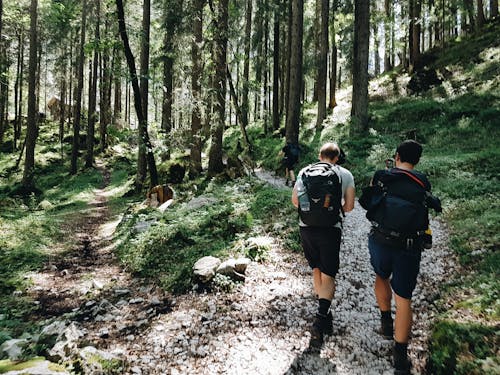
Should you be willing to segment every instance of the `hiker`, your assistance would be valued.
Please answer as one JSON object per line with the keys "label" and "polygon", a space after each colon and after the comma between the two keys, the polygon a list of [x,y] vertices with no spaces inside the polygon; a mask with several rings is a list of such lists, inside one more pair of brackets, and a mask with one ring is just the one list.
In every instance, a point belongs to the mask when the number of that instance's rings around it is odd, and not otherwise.
{"label": "hiker", "polygon": [[282,162],[285,167],[285,176],[286,180],[285,185],[288,186],[290,181],[292,188],[294,185],[296,180],[295,179],[294,168],[299,159],[300,149],[299,145],[295,143],[287,142],[285,146],[284,146],[279,154],[284,155]]}
{"label": "hiker", "polygon": [[340,149],[338,145],[330,142],[323,145],[319,153],[319,162],[310,165],[300,170],[292,195],[292,203],[298,208],[301,242],[305,257],[312,269],[314,290],[318,300],[318,310],[311,331],[311,343],[315,345],[321,343],[324,335],[332,333],[332,315],[330,308],[334,296],[335,286],[335,277],[339,268],[339,254],[341,237],[343,213],[351,211],[354,207],[355,192],[354,181],[351,172],[337,164],[340,154]]}
{"label": "hiker", "polygon": [[[428,206],[440,212],[441,208],[439,200],[430,194],[431,186],[425,175],[414,170],[422,155],[422,146],[414,140],[407,140],[398,145],[394,158],[395,168],[387,168],[376,172],[369,188],[363,190],[363,194],[359,201],[362,206],[367,209],[367,217],[373,222],[368,241],[371,264],[376,274],[374,287],[376,298],[381,315],[380,333],[387,339],[394,339],[393,352],[393,362],[396,374],[409,374],[411,365],[407,355],[407,347],[412,324],[412,315],[411,300],[418,276],[422,249],[428,246],[429,236]],[[391,312],[392,294],[394,293],[396,308],[394,327]]]}
{"label": "hiker", "polygon": [[173,201],[174,195],[174,191],[166,184],[162,185],[158,185],[150,189],[147,194],[147,198],[151,207],[161,207],[165,205],[169,206]]}

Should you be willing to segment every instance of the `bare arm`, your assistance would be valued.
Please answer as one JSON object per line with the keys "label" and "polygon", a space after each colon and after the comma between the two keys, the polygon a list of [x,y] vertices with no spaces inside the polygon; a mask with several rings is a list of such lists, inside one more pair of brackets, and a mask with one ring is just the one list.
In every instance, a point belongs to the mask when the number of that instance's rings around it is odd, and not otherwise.
{"label": "bare arm", "polygon": [[297,189],[297,185],[296,183],[293,189],[292,196],[292,202],[295,207],[298,208],[299,204],[298,199]]}
{"label": "bare arm", "polygon": [[344,195],[344,203],[342,207],[344,212],[348,212],[352,211],[354,207],[355,197],[355,191],[354,187],[351,186],[346,189],[346,191]]}

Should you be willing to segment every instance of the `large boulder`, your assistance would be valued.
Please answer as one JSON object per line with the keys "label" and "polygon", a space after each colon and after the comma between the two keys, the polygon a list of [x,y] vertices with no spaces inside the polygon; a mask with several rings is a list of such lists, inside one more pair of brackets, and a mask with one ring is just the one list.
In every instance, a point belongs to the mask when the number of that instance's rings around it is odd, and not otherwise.
{"label": "large boulder", "polygon": [[204,283],[208,283],[215,275],[217,269],[221,263],[221,260],[215,257],[211,256],[208,256],[201,258],[194,264],[193,269],[194,274],[200,281]]}

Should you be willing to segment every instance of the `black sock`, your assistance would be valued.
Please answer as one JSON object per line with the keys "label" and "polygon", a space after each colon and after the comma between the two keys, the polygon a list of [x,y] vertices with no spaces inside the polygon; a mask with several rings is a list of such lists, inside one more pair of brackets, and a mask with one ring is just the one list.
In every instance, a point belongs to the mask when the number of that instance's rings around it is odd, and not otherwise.
{"label": "black sock", "polygon": [[395,353],[402,357],[406,357],[407,353],[407,351],[408,343],[400,343],[395,341],[394,349]]}
{"label": "black sock", "polygon": [[331,303],[331,301],[323,298],[320,298],[319,301],[319,306],[318,313],[324,316],[326,316],[330,307]]}
{"label": "black sock", "polygon": [[391,312],[390,310],[388,311],[381,311],[381,318],[385,320],[392,320]]}

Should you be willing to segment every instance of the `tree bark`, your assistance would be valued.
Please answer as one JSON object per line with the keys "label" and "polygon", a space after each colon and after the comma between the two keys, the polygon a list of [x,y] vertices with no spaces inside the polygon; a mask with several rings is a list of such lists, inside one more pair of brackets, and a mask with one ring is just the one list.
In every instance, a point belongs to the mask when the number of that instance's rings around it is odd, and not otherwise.
{"label": "tree bark", "polygon": [[321,0],[320,24],[319,49],[317,72],[317,86],[318,106],[316,126],[317,130],[322,128],[323,121],[326,117],[326,100],[327,78],[327,64],[329,45],[328,35],[329,23],[329,0]]}
{"label": "tree bark", "polygon": [[87,134],[86,143],[87,149],[85,167],[90,169],[93,165],[94,159],[94,146],[95,138],[94,136],[96,119],[97,85],[98,73],[99,51],[98,46],[100,42],[100,0],[95,0],[95,28],[94,53],[91,72],[91,77],[89,87],[89,97],[88,120]]}
{"label": "tree bark", "polygon": [[329,105],[329,109],[332,110],[337,105],[336,100],[336,92],[337,70],[337,63],[338,61],[337,56],[336,37],[335,20],[335,16],[337,9],[337,1],[335,0],[333,4],[331,15],[331,49],[332,47],[331,56],[331,61],[330,82]]}
{"label": "tree bark", "polygon": [[369,43],[369,1],[361,0],[355,0],[354,50],[353,73],[353,82],[352,105],[351,115],[352,117],[352,124],[354,133],[361,133],[367,131],[368,127],[368,65]]}
{"label": "tree bark", "polygon": [[[144,116],[144,112],[142,106],[141,92],[137,75],[134,57],[131,50],[126,29],[124,14],[123,4],[122,0],[116,0],[118,22],[120,35],[123,42],[125,55],[131,78],[131,81],[134,94],[134,105],[139,123],[139,127],[143,136],[139,141],[146,150],[150,175],[151,185],[154,186],[158,184],[158,176],[152,147],[147,129],[147,122]],[[145,180],[137,181],[137,186],[142,189]]]}
{"label": "tree bark", "polygon": [[227,77],[229,85],[231,98],[232,98],[236,113],[236,115],[239,120],[241,133],[242,133],[243,146],[246,151],[250,151],[251,145],[247,133],[246,129],[243,125],[241,108],[238,103],[238,99],[232,80],[231,74],[228,68],[227,73]]}
{"label": "tree bark", "polygon": [[85,35],[86,23],[87,1],[83,0],[82,9],[81,28],[77,72],[77,85],[75,99],[75,103],[73,127],[73,136],[71,162],[70,174],[77,174],[77,163],[79,147],[79,141],[81,118],[83,85],[84,77],[84,55]]}
{"label": "tree bark", "polygon": [[280,6],[281,8],[280,0],[275,0],[274,18],[273,29],[273,99],[272,106],[273,110],[272,114],[272,128],[275,130],[279,129],[280,121],[279,105],[280,89],[279,85],[280,71]]}
{"label": "tree bark", "polygon": [[190,167],[190,176],[195,177],[202,171],[201,154],[202,143],[201,140],[201,110],[202,104],[201,93],[202,63],[202,56],[201,45],[203,41],[202,29],[203,23],[203,12],[204,0],[193,0],[193,37],[191,45],[192,74],[191,77],[191,86],[193,102],[191,118],[191,134]]}
{"label": "tree bark", "polygon": [[37,49],[37,0],[31,0],[30,7],[30,40],[29,63],[28,92],[28,118],[26,140],[26,151],[24,169],[22,181],[22,186],[26,192],[33,191],[34,185],[33,177],[34,178],[35,159],[34,159],[36,140],[38,132],[36,100],[35,92],[36,88]]}
{"label": "tree bark", "polygon": [[243,78],[242,108],[242,119],[244,122],[244,126],[247,127],[249,122],[249,75],[250,57],[251,39],[252,17],[252,6],[253,0],[247,0],[246,14],[245,37],[244,65]]}
{"label": "tree bark", "polygon": [[409,70],[411,74],[418,67],[420,56],[420,40],[421,26],[420,22],[421,4],[420,0],[409,0],[409,16],[410,20],[409,27],[409,41],[410,39],[409,50],[410,55],[409,62]]}
{"label": "tree bark", "polygon": [[483,0],[477,0],[476,5],[477,3],[477,20],[476,29],[478,30],[482,28],[485,22],[485,19],[483,5]]}
{"label": "tree bark", "polygon": [[391,4],[390,0],[384,0],[384,8],[385,12],[384,25],[384,72],[390,71],[392,68],[390,48],[391,44]]}
{"label": "tree bark", "polygon": [[214,37],[215,45],[215,58],[214,63],[215,67],[214,78],[214,90],[215,94],[214,111],[214,120],[211,125],[211,147],[209,153],[208,173],[212,176],[223,171],[224,166],[222,159],[222,142],[224,127],[225,113],[226,80],[227,68],[227,64],[226,60],[227,56],[228,25],[228,0],[217,0],[216,28]]}
{"label": "tree bark", "polygon": [[291,143],[298,144],[299,136],[299,130],[301,107],[302,75],[302,65],[303,67],[302,54],[303,24],[303,11],[304,5],[303,0],[291,0],[291,23],[290,60],[289,97],[287,110],[286,129],[286,141]]}
{"label": "tree bark", "polygon": [[114,94],[113,117],[113,124],[118,125],[122,115],[122,93],[121,70],[121,57],[120,50],[115,46],[113,49],[113,68],[114,90]]}
{"label": "tree bark", "polygon": [[138,151],[137,174],[136,185],[137,191],[141,191],[145,181],[147,173],[147,164],[146,155],[148,151],[145,142],[145,131],[147,131],[148,117],[148,96],[149,92],[148,85],[149,55],[150,23],[150,12],[151,0],[143,0],[143,7],[142,30],[141,40],[140,59],[140,87],[141,95],[140,95],[143,123],[139,122],[139,140]]}
{"label": "tree bark", "polygon": [[[107,148],[107,131],[108,125],[112,123],[111,100],[112,78],[112,74],[110,60],[110,49],[106,45],[103,49],[101,54],[102,58],[102,75],[101,86],[100,115],[99,134],[100,132],[100,149],[102,153]],[[106,39],[109,31],[109,19],[106,17],[104,27],[104,36]]]}
{"label": "tree bark", "polygon": [[498,4],[498,0],[490,0],[490,18],[495,18],[498,16],[499,10]]}

